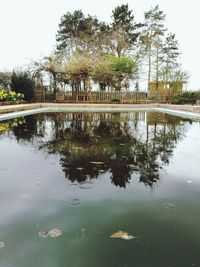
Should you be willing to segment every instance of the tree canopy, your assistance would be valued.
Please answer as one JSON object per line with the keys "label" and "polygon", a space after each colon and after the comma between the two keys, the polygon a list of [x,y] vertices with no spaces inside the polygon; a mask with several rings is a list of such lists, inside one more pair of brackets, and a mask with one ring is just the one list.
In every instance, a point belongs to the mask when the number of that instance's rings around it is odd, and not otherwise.
{"label": "tree canopy", "polygon": [[47,57],[38,64],[38,69],[45,70],[51,74],[54,91],[56,92],[59,83],[63,83],[71,86],[73,90],[80,91],[78,90],[90,91],[94,83],[99,84],[100,90],[127,90],[134,81],[137,85],[137,89],[140,80],[147,79],[147,89],[152,80],[157,82],[162,81],[167,81],[168,79],[177,80],[177,77],[186,77],[179,61],[180,54],[178,42],[175,35],[167,30],[165,24],[166,15],[157,5],[144,13],[144,20],[141,22],[136,22],[133,12],[126,3],[118,6],[112,11],[110,23],[98,20],[98,18],[89,14],[85,15],[82,10],[76,10],[73,12],[68,12],[61,17],[56,38],[57,46],[52,56]]}

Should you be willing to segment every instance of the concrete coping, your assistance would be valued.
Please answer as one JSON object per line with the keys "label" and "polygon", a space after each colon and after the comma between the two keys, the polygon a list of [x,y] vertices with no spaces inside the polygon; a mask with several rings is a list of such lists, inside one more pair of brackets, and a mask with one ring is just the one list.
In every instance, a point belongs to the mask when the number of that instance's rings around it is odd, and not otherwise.
{"label": "concrete coping", "polygon": [[[152,111],[170,114],[176,116],[183,117],[181,118],[195,119],[200,120],[200,114],[197,113],[180,110],[176,110],[168,108],[157,107],[149,105],[147,105],[140,107],[139,106],[133,107],[125,105],[123,106],[115,106],[117,105],[112,106],[88,105],[83,106],[79,105],[70,105],[72,106],[58,105],[54,106],[54,105],[48,107],[44,107],[34,106],[36,108],[23,111],[15,111],[0,115],[0,121],[3,121],[19,117],[27,116],[29,115],[47,112],[80,112],[121,112],[142,111]],[[29,107],[31,107],[30,104]]]}

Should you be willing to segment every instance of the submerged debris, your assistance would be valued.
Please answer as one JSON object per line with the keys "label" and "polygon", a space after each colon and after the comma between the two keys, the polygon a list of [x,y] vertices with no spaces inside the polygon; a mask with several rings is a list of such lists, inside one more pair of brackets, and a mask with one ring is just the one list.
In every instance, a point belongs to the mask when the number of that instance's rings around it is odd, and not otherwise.
{"label": "submerged debris", "polygon": [[93,185],[93,182],[91,181],[86,181],[79,183],[79,187],[82,189],[89,189],[94,188],[90,185]]}
{"label": "submerged debris", "polygon": [[86,230],[86,228],[81,228],[81,231],[80,231],[82,238],[85,238]]}
{"label": "submerged debris", "polygon": [[6,244],[2,241],[0,241],[0,249],[4,247],[5,245]]}
{"label": "submerged debris", "polygon": [[78,199],[71,199],[73,200],[69,203],[72,205],[79,205],[80,204],[80,200]]}
{"label": "submerged debris", "polygon": [[110,236],[112,238],[120,238],[126,240],[130,240],[136,238],[132,235],[130,235],[126,232],[119,230],[119,231],[115,233]]}
{"label": "submerged debris", "polygon": [[2,168],[1,167],[0,172],[4,172],[7,171],[7,168]]}
{"label": "submerged debris", "polygon": [[169,202],[165,203],[164,204],[167,209],[171,209],[175,208],[175,205],[173,203]]}
{"label": "submerged debris", "polygon": [[72,186],[77,186],[79,184],[77,183],[72,183],[68,185]]}
{"label": "submerged debris", "polygon": [[84,189],[92,189],[93,187],[92,186],[80,185],[79,188]]}
{"label": "submerged debris", "polygon": [[42,181],[38,180],[36,185],[38,186],[42,183],[40,182]]}
{"label": "submerged debris", "polygon": [[53,229],[49,231],[40,231],[38,234],[39,236],[43,238],[47,238],[48,236],[54,238],[58,237],[63,234],[62,233],[59,229],[53,228],[55,229]]}
{"label": "submerged debris", "polygon": [[193,183],[193,181],[189,180],[186,182],[189,184]]}

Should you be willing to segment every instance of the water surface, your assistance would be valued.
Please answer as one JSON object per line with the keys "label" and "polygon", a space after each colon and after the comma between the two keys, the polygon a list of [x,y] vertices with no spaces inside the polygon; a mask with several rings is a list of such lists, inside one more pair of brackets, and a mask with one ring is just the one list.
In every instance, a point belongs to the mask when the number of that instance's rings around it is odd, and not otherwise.
{"label": "water surface", "polygon": [[[62,113],[58,112],[33,115],[0,123],[0,241],[4,241],[4,247],[0,249],[0,266],[5,267],[102,267],[177,267],[200,266],[200,153],[200,123],[164,114],[151,112],[113,113]],[[48,237],[44,239],[37,234],[41,231],[47,231],[56,228],[62,231],[62,236],[55,238]],[[125,231],[136,237],[132,240],[112,239],[109,237],[119,230]]]}

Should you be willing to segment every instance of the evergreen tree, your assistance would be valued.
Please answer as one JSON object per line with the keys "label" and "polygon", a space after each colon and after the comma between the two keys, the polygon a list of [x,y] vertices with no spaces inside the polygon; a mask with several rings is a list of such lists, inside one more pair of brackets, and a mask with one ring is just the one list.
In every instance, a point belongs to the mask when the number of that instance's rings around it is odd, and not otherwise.
{"label": "evergreen tree", "polygon": [[99,22],[97,18],[90,15],[85,16],[81,10],[77,10],[72,13],[68,12],[61,18],[61,20],[56,38],[57,42],[57,51],[59,52],[64,51],[70,54],[74,51],[82,52],[95,52],[97,47],[99,48],[100,45],[104,39],[103,34],[109,30],[109,26],[105,23]]}
{"label": "evergreen tree", "polygon": [[111,33],[112,45],[112,49],[118,57],[124,56],[127,51],[130,50],[137,41],[140,34],[140,30],[143,25],[141,23],[137,23],[135,22],[135,18],[132,10],[129,10],[128,4],[124,5],[123,3],[123,5],[116,7],[112,12],[112,17],[113,21],[111,25]]}
{"label": "evergreen tree", "polygon": [[163,77],[163,79],[167,81],[170,77],[170,70],[179,68],[180,66],[178,62],[178,58],[180,55],[178,44],[178,42],[175,38],[175,34],[169,33],[166,38],[165,42],[163,46],[163,55],[162,60],[164,64],[162,71]]}
{"label": "evergreen tree", "polygon": [[[144,15],[145,21],[145,26],[142,35],[141,39],[142,43],[145,48],[145,51],[148,57],[148,91],[151,79],[152,72],[153,56],[153,49],[157,48],[157,54],[159,50],[161,43],[161,38],[163,37],[166,30],[164,26],[165,16],[164,12],[160,10],[158,4],[156,7],[152,8],[147,12],[146,11]],[[159,55],[157,55],[157,60],[159,59]]]}

